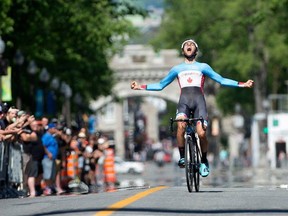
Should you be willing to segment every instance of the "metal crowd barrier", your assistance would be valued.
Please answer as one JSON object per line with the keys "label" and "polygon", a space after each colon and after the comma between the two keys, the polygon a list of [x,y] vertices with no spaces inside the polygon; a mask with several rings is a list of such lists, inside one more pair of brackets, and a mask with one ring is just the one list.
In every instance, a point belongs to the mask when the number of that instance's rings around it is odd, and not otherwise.
{"label": "metal crowd barrier", "polygon": [[1,141],[0,144],[0,199],[9,198],[16,198],[23,197],[24,194],[22,190],[23,186],[23,158],[22,160],[23,149],[22,144],[18,142],[7,142]]}
{"label": "metal crowd barrier", "polygon": [[5,156],[5,144],[2,142],[0,142],[0,180],[1,182],[5,180],[6,178],[6,171]]}

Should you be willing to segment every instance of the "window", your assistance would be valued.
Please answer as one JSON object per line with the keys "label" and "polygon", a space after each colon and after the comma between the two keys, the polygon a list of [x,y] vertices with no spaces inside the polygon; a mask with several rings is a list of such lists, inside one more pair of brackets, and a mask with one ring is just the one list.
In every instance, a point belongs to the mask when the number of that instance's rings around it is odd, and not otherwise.
{"label": "window", "polygon": [[142,55],[143,56],[135,55],[133,56],[132,57],[133,62],[138,63],[142,63],[146,62],[146,56]]}

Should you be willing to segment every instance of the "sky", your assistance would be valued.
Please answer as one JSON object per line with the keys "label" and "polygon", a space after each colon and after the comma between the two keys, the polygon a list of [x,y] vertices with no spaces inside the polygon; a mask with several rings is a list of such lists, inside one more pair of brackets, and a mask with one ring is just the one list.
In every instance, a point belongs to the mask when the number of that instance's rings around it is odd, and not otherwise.
{"label": "sky", "polygon": [[150,38],[153,38],[157,31],[161,23],[164,10],[163,9],[163,4],[164,0],[128,0],[130,3],[136,6],[143,7],[149,11],[149,15],[145,18],[139,15],[127,16],[128,20],[131,21],[134,26],[138,28],[141,34],[136,37],[138,38],[134,38],[129,42],[132,44],[146,44],[148,43]]}

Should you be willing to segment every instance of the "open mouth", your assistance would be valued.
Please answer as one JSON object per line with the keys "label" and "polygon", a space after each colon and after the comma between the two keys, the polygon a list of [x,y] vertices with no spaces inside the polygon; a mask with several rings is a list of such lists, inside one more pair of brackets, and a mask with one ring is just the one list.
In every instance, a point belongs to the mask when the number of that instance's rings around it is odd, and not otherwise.
{"label": "open mouth", "polygon": [[191,48],[187,48],[187,51],[191,51],[192,49]]}

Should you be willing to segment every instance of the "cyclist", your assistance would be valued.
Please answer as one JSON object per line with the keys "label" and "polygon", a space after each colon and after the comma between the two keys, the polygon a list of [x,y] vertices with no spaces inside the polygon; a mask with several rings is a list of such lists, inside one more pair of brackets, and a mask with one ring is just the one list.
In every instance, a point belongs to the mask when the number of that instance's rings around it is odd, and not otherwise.
{"label": "cyclist", "polygon": [[[131,89],[136,90],[140,90],[159,91],[163,89],[168,85],[177,77],[181,91],[180,98],[177,106],[176,119],[180,119],[189,118],[190,113],[192,112],[194,118],[204,117],[203,125],[201,121],[197,122],[196,130],[199,137],[202,155],[200,169],[200,173],[203,178],[209,175],[209,164],[207,158],[208,144],[206,134],[206,130],[208,123],[208,117],[203,88],[204,88],[205,77],[208,77],[224,86],[237,87],[246,87],[250,88],[253,87],[253,80],[249,80],[246,82],[239,82],[223,77],[214,71],[208,64],[197,62],[195,59],[199,50],[197,43],[192,39],[188,39],[183,42],[181,46],[182,53],[184,56],[184,62],[173,67],[166,76],[160,82],[151,84],[139,84],[135,81],[131,81]],[[177,141],[180,155],[180,159],[177,165],[182,169],[185,165],[184,155],[185,153],[184,141],[185,142],[184,136],[186,123],[178,122],[177,125]]]}

